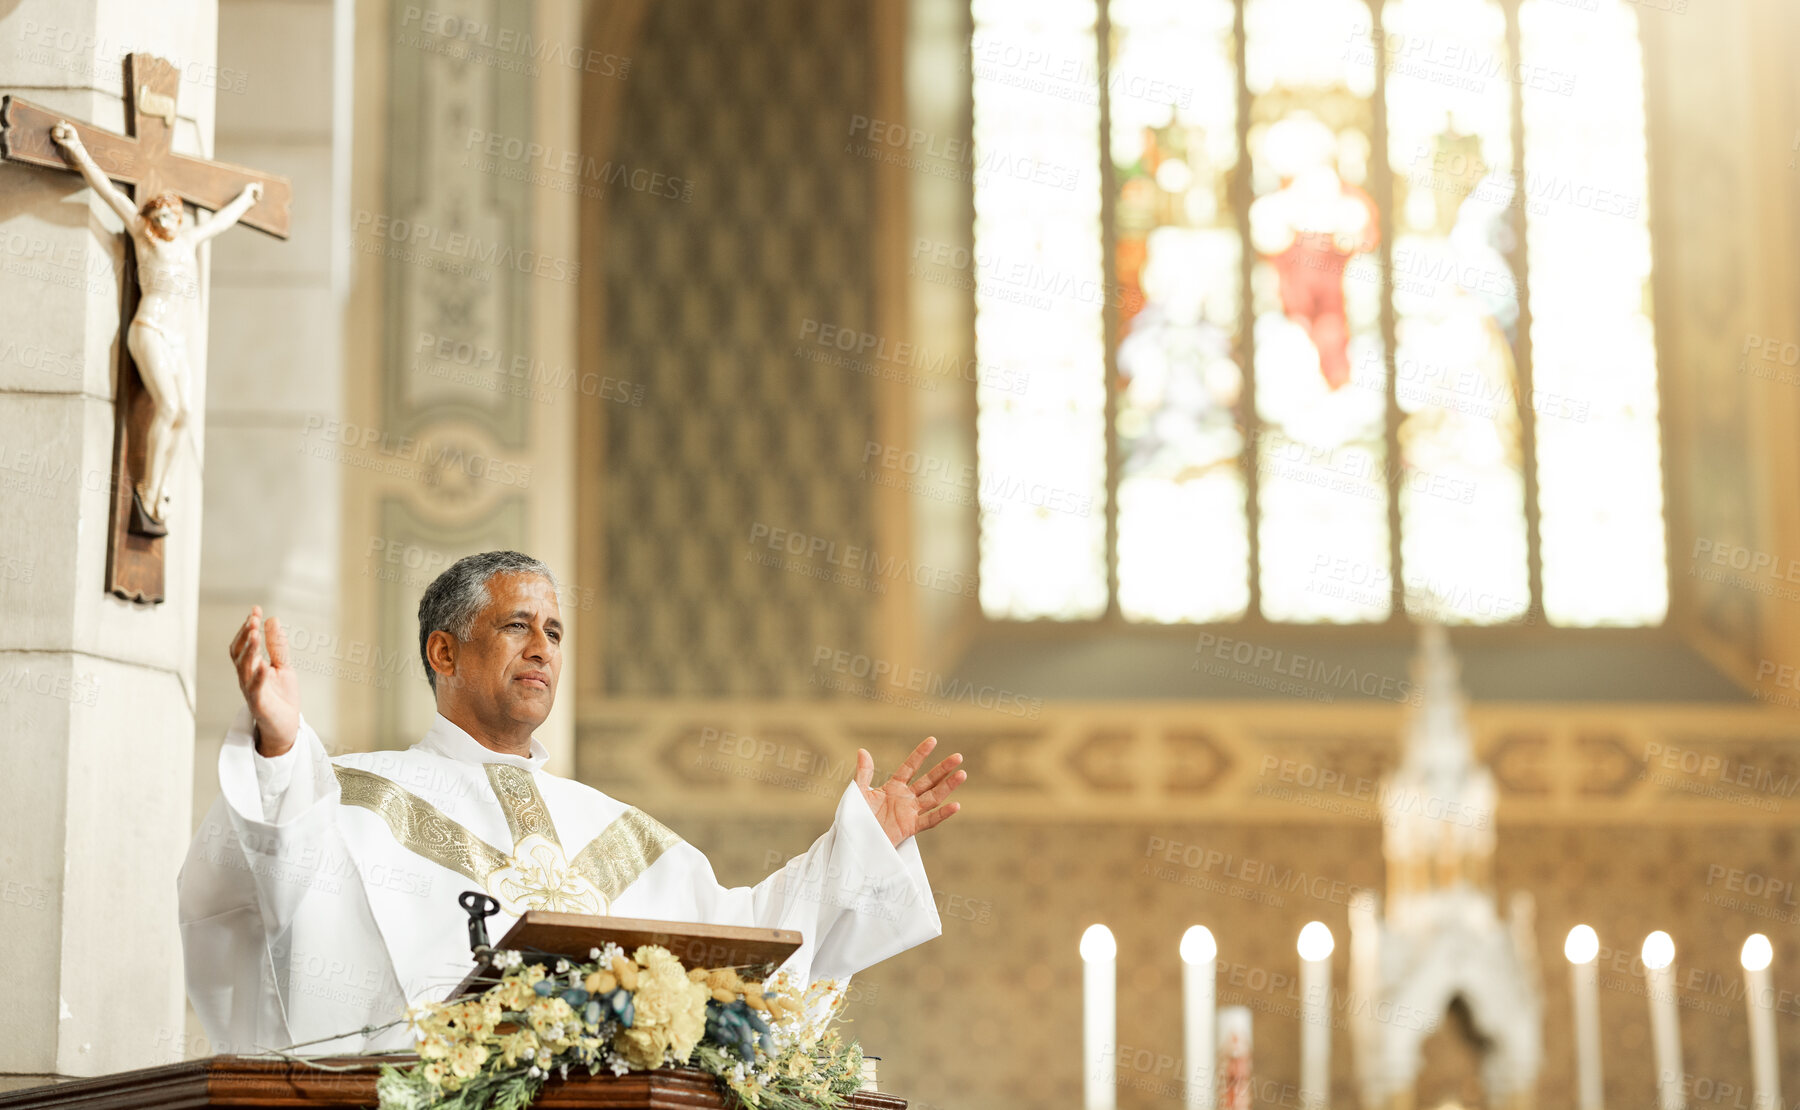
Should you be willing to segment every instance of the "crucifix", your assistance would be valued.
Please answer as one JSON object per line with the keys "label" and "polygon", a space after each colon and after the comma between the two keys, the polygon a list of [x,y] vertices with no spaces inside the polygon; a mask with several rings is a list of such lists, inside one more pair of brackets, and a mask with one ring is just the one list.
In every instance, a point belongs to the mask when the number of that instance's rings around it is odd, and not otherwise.
{"label": "crucifix", "polygon": [[[10,95],[0,100],[0,159],[79,173],[121,218],[134,249],[126,253],[120,317],[126,323],[119,347],[106,588],[118,597],[155,604],[163,600],[163,538],[167,533],[169,475],[179,439],[189,425],[192,399],[186,349],[190,314],[199,297],[197,247],[238,222],[285,240],[288,230],[291,187],[286,178],[171,151],[180,71],[165,59],[138,52],[125,59],[125,136],[104,131]],[[211,218],[184,229],[184,201],[215,212]]]}

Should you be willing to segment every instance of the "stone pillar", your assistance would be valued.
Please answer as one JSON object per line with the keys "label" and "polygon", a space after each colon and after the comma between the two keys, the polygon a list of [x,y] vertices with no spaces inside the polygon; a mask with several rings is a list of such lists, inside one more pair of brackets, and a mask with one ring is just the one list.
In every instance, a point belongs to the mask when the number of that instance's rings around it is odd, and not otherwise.
{"label": "stone pillar", "polygon": [[[181,1035],[183,995],[175,880],[189,838],[195,707],[195,625],[202,522],[201,457],[206,421],[197,411],[176,457],[165,559],[165,602],[150,607],[109,596],[104,586],[123,244],[119,222],[73,173],[0,164],[0,615],[0,735],[5,737],[6,772],[0,784],[0,930],[11,971],[8,1002],[0,1010],[0,1085],[19,1086],[35,1077],[96,1075],[152,1063]],[[20,0],[0,8],[0,93],[14,93],[113,131],[123,130],[123,56],[137,50],[168,58],[181,71],[175,150],[210,155],[214,120],[216,8],[212,0]],[[189,343],[193,397],[204,396],[207,369],[204,294]]]}

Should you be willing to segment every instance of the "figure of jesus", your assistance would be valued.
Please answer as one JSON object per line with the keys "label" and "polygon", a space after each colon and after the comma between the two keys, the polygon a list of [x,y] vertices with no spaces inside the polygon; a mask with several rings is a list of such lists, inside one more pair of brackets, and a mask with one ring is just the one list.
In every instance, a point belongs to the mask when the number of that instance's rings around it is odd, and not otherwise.
{"label": "figure of jesus", "polygon": [[1254,201],[1249,212],[1252,244],[1276,269],[1283,314],[1306,331],[1317,352],[1321,374],[1330,390],[1340,389],[1350,379],[1350,331],[1343,288],[1347,264],[1354,256],[1374,250],[1379,241],[1379,211],[1367,193],[1340,178],[1336,165],[1336,138],[1323,123],[1302,112],[1271,126],[1264,144],[1266,157],[1281,179],[1279,190]]}
{"label": "figure of jesus", "polygon": [[[423,739],[408,749],[331,755],[301,714],[297,670],[280,623],[254,607],[229,648],[245,701],[218,757],[221,795],[198,830],[180,876],[180,914],[189,995],[216,1052],[252,1052],[307,1044],[309,1052],[411,1049],[401,1018],[410,1004],[443,999],[473,966],[461,896],[489,897],[501,907],[495,938],[529,909],[797,930],[805,941],[781,969],[803,989],[816,978],[839,980],[941,934],[941,924],[915,839],[959,810],[948,798],[968,777],[955,753],[925,770],[935,739],[925,738],[885,781],[875,779],[873,756],[862,749],[837,803],[831,827],[803,854],[753,887],[724,887],[701,852],[650,816],[594,787],[543,771],[547,753],[533,734],[551,712],[560,677],[563,634],[555,579],[546,565],[520,552],[496,551],[461,558],[427,587],[418,609],[420,655],[438,710]],[[609,753],[600,753],[600,784],[608,780]]]}
{"label": "figure of jesus", "polygon": [[126,336],[127,345],[154,409],[146,440],[146,474],[133,488],[133,532],[153,536],[165,535],[169,475],[178,441],[192,414],[186,341],[189,321],[185,306],[198,298],[197,247],[228,229],[262,198],[263,185],[254,182],[210,218],[186,228],[181,196],[168,191],[151,196],[140,208],[113,183],[88,154],[74,127],[62,120],[51,130],[52,137],[89,185],[119,216],[135,248],[141,296]]}

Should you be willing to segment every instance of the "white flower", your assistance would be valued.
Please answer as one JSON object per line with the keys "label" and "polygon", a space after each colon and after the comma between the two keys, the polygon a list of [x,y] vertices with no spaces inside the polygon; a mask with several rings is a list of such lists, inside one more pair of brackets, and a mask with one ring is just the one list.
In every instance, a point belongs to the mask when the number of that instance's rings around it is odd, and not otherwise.
{"label": "white flower", "polygon": [[590,960],[598,960],[601,954],[601,950],[597,947],[591,948],[589,954]]}
{"label": "white flower", "polygon": [[555,971],[559,974],[568,972],[571,966],[568,959],[560,958],[556,962],[555,967]]}
{"label": "white flower", "polygon": [[530,1078],[538,1078],[546,1074],[538,1067],[535,1064],[527,1069],[527,1076]]}

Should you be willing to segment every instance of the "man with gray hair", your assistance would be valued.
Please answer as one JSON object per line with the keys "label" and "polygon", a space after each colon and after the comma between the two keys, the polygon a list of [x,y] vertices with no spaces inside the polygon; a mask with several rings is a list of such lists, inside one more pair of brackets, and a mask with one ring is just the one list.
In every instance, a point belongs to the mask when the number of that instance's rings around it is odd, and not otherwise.
{"label": "man with gray hair", "polygon": [[420,652],[438,713],[422,741],[407,749],[331,756],[300,713],[297,675],[280,622],[254,607],[230,646],[244,702],[218,760],[222,794],[197,832],[179,881],[188,992],[216,1052],[252,1052],[300,1045],[315,1053],[410,1048],[402,1017],[408,1004],[442,998],[472,966],[460,894],[475,890],[499,902],[496,937],[529,909],[799,930],[806,941],[782,968],[800,986],[815,978],[841,979],[940,934],[941,927],[914,837],[959,809],[945,798],[967,778],[956,754],[919,773],[936,740],[926,738],[884,783],[874,784],[872,755],[861,748],[830,828],[800,857],[753,887],[724,888],[701,853],[648,815],[595,789],[543,771],[547,753],[533,735],[551,711],[561,671],[563,631],[554,577],[546,565],[516,551],[493,551],[461,558],[428,586],[419,605]]}

